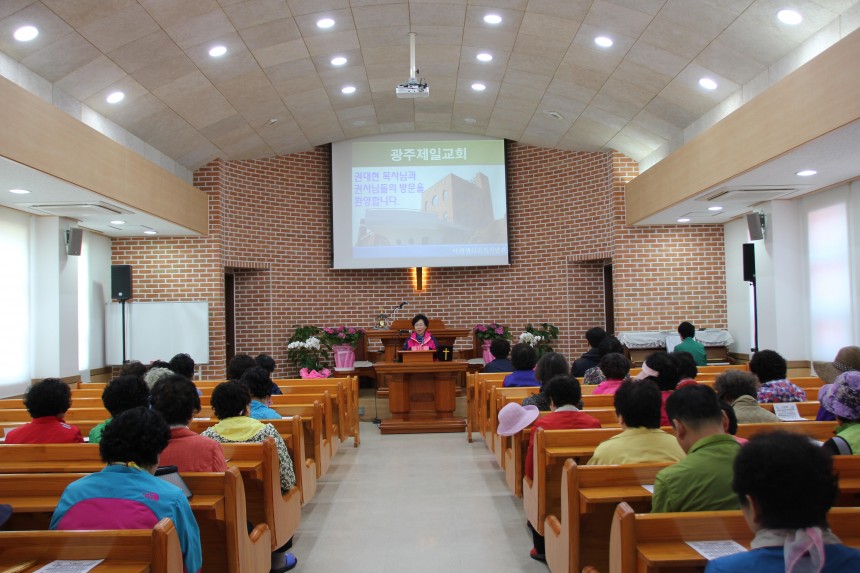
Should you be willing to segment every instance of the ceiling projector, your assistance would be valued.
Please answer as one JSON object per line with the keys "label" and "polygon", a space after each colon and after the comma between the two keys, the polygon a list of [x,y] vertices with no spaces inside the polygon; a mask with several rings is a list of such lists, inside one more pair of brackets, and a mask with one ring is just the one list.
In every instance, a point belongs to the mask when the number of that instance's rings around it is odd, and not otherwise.
{"label": "ceiling projector", "polygon": [[410,46],[410,75],[407,81],[396,86],[395,91],[397,98],[420,98],[429,97],[429,86],[423,79],[419,82],[417,78],[418,72],[415,61],[415,32],[409,32]]}

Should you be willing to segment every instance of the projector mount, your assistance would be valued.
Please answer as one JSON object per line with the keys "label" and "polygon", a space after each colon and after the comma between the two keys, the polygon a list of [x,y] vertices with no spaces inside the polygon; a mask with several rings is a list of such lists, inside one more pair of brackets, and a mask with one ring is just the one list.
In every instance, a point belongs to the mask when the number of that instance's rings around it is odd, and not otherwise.
{"label": "projector mount", "polygon": [[397,98],[416,98],[429,96],[429,86],[423,78],[419,81],[417,78],[418,71],[416,67],[415,46],[415,35],[414,31],[409,33],[410,41],[410,74],[409,79],[405,82],[396,86],[395,90]]}

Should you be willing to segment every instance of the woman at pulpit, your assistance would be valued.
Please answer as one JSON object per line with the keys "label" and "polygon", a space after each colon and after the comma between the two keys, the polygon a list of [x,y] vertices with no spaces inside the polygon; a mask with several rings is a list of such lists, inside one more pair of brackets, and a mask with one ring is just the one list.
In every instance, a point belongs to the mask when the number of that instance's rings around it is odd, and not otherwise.
{"label": "woman at pulpit", "polygon": [[405,350],[437,350],[437,345],[435,339],[428,330],[429,320],[426,315],[418,314],[414,316],[411,322],[413,330],[409,337],[404,343],[402,349]]}

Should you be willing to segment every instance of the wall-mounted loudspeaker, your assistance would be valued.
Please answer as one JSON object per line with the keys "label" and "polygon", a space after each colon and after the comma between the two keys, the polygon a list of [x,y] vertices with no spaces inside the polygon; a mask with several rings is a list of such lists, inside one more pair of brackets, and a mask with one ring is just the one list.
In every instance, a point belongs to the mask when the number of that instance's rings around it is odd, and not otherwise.
{"label": "wall-mounted loudspeaker", "polygon": [[755,247],[754,243],[746,243],[742,245],[743,249],[743,280],[749,282],[755,283],[756,279],[755,260]]}
{"label": "wall-mounted loudspeaker", "polygon": [[67,255],[72,256],[80,256],[82,247],[83,229],[72,227],[65,232],[66,248]]}
{"label": "wall-mounted loudspeaker", "polygon": [[760,240],[764,238],[765,226],[765,218],[764,214],[758,213],[751,213],[746,215],[746,219],[749,233],[749,237],[751,241]]}
{"label": "wall-mounted loudspeaker", "polygon": [[124,301],[132,298],[132,265],[111,265],[111,299]]}

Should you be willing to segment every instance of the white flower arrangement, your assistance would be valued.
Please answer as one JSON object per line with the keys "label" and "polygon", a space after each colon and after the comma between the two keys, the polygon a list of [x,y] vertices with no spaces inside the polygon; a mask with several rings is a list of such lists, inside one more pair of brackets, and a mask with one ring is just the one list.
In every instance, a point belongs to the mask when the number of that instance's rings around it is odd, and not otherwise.
{"label": "white flower arrangement", "polygon": [[297,349],[301,348],[305,349],[320,350],[320,340],[315,337],[310,337],[305,341],[295,341],[288,344],[287,349]]}
{"label": "white flower arrangement", "polygon": [[543,337],[527,332],[523,332],[519,337],[519,342],[528,344],[533,347],[536,347],[543,339]]}

